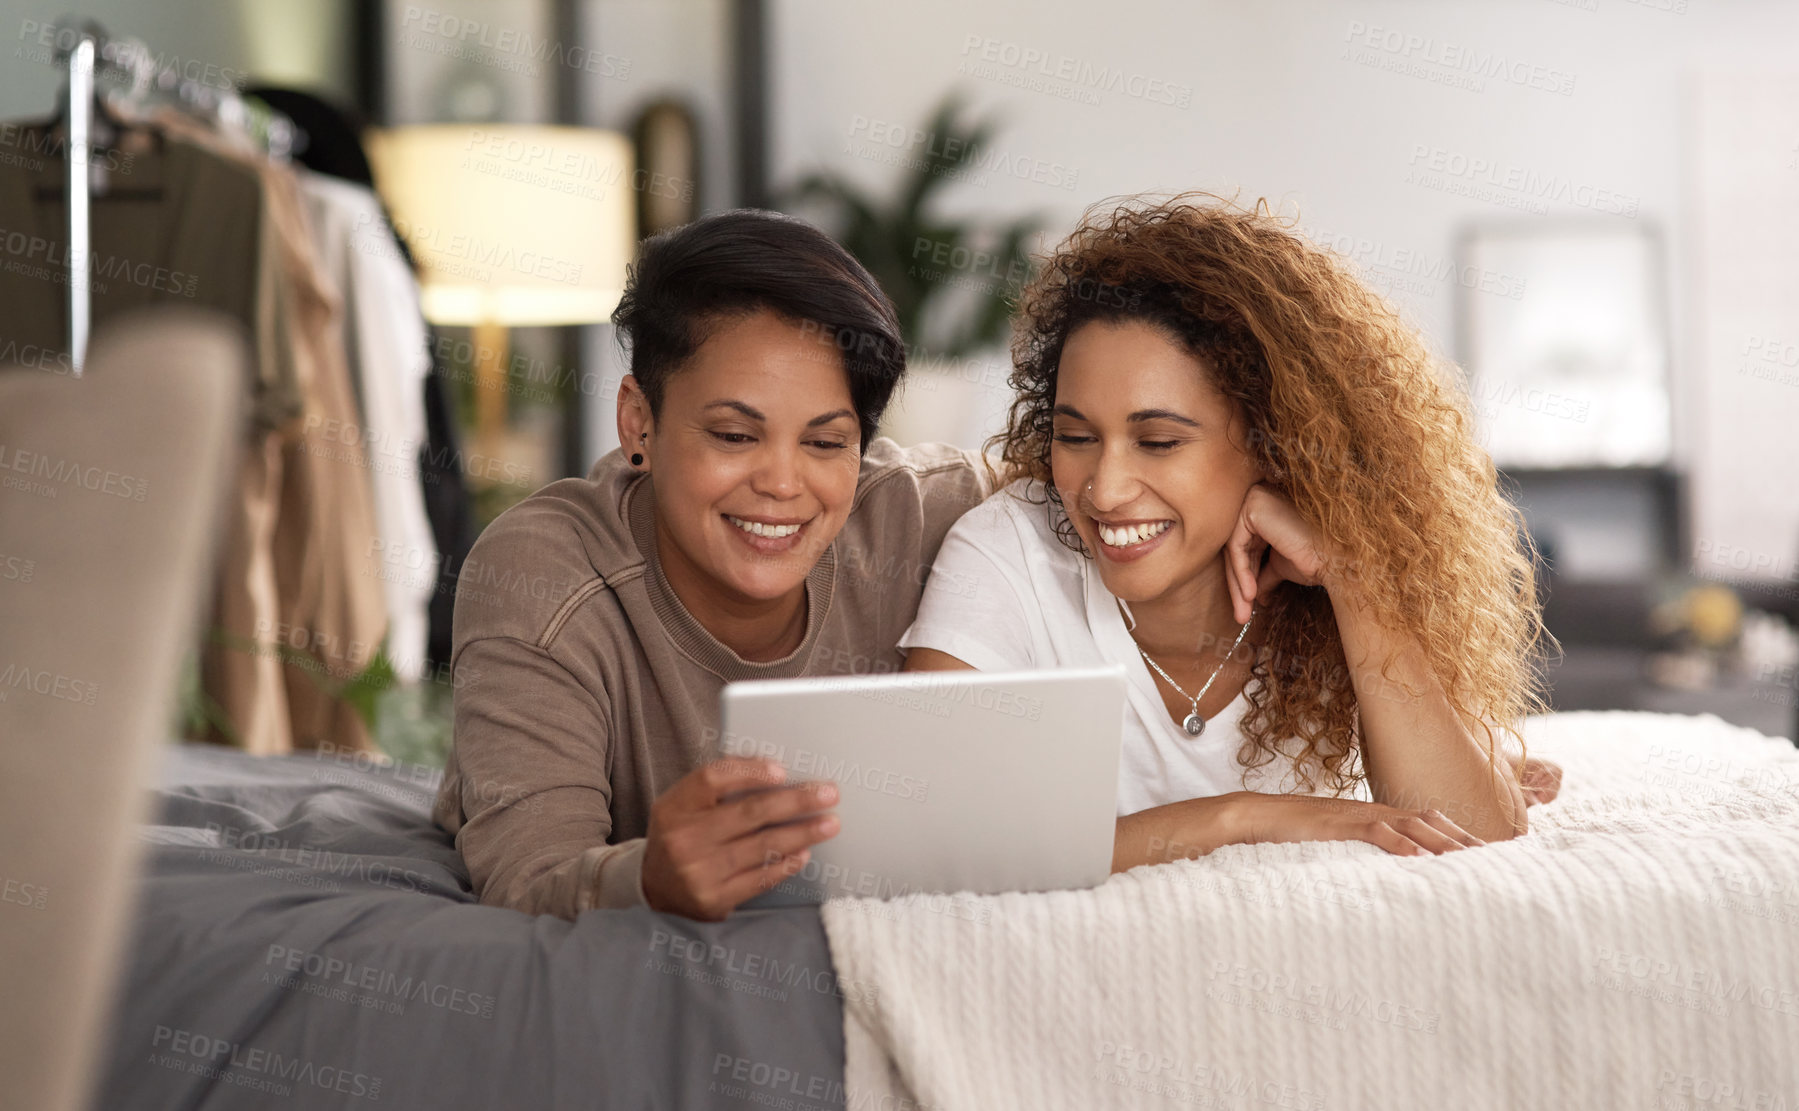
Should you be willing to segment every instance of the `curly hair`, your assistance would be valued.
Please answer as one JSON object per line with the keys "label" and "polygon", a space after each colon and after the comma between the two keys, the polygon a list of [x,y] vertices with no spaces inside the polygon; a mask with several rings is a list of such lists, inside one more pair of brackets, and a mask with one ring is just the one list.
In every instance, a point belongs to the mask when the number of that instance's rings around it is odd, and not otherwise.
{"label": "curly hair", "polygon": [[[1425,340],[1336,256],[1303,238],[1259,201],[1253,212],[1212,194],[1186,193],[1159,203],[1140,197],[1089,209],[1079,229],[1051,253],[1021,296],[1009,382],[1016,392],[1005,431],[987,441],[1004,463],[1004,480],[1035,479],[1062,543],[1091,558],[1069,521],[1049,469],[1060,354],[1071,332],[1090,320],[1141,320],[1167,333],[1207,369],[1211,384],[1234,404],[1244,448],[1342,561],[1336,573],[1356,583],[1384,622],[1417,643],[1455,711],[1495,761],[1502,745],[1496,731],[1516,736],[1521,760],[1520,717],[1546,709],[1537,676],[1545,633],[1537,590],[1537,555],[1516,508],[1502,495],[1490,456],[1477,444],[1467,393],[1455,368],[1434,358]],[[1338,794],[1364,779],[1355,692],[1327,591],[1285,582],[1263,601],[1269,618],[1248,688],[1240,763],[1246,771],[1291,756],[1303,790],[1313,791],[1321,777]]]}

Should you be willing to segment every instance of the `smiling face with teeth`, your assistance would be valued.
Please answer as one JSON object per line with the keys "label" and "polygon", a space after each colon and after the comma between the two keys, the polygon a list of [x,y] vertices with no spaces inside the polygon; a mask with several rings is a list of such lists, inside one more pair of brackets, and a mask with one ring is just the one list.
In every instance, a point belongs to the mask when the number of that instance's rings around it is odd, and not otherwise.
{"label": "smiling face with teeth", "polygon": [[647,432],[647,456],[656,498],[657,554],[668,581],[691,614],[727,643],[756,640],[753,630],[762,625],[790,640],[796,612],[803,634],[806,578],[847,520],[860,470],[860,427],[841,353],[828,337],[762,310],[720,322],[683,367],[667,379],[659,412],[653,415],[634,379],[627,376],[620,394],[620,435],[628,445]]}
{"label": "smiling face with teeth", "polygon": [[1107,590],[1129,603],[1175,602],[1177,595],[1208,613],[1221,597],[1229,607],[1222,554],[1250,488],[1263,478],[1258,466],[1241,444],[1241,425],[1232,402],[1215,388],[1204,365],[1161,328],[1137,319],[1098,319],[1078,326],[1066,339],[1058,365],[1050,458],[1052,478],[1071,523],[1091,553]]}

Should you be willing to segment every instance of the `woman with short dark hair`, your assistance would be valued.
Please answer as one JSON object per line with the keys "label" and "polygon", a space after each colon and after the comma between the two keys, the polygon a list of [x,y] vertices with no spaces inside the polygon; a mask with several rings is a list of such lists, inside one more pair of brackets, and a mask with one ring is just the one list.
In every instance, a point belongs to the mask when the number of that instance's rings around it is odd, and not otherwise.
{"label": "woman with short dark hair", "polygon": [[899,636],[914,616],[923,579],[950,524],[991,490],[981,456],[941,444],[902,448],[874,432],[904,370],[905,350],[892,306],[869,273],[829,237],[802,221],[775,213],[732,210],[646,240],[614,318],[632,360],[617,401],[621,448],[598,460],[586,478],[554,482],[503,514],[484,532],[463,569],[454,622],[455,744],[434,814],[455,837],[482,902],[572,918],[586,908],[640,905],[711,920],[800,870],[811,845],[836,833],[834,785],[813,782],[738,797],[784,778],[764,760],[715,759],[719,689],[728,681],[900,669]]}

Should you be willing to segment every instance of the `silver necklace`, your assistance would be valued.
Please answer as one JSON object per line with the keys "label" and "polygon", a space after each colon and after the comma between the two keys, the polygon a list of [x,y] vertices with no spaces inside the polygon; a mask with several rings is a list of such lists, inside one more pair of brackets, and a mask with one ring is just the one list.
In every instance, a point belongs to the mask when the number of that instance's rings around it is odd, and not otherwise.
{"label": "silver necklace", "polygon": [[1143,658],[1153,670],[1184,698],[1188,698],[1193,707],[1182,723],[1182,728],[1190,737],[1198,737],[1205,731],[1206,721],[1198,712],[1198,703],[1205,695],[1224,667],[1234,655],[1254,618],[1253,608],[1252,618],[1244,623],[1230,650],[1196,695],[1190,696],[1136,643],[1134,633],[1130,635]]}

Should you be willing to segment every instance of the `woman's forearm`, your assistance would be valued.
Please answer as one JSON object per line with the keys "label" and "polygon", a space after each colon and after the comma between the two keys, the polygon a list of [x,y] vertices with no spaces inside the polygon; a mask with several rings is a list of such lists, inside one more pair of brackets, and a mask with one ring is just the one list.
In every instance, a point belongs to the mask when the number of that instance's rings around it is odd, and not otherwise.
{"label": "woman's forearm", "polygon": [[1144,864],[1157,864],[1204,855],[1219,847],[1241,840],[1236,824],[1235,793],[1188,800],[1147,809],[1116,819],[1112,872],[1121,872]]}
{"label": "woman's forearm", "polygon": [[[1487,841],[1508,839],[1526,831],[1526,803],[1507,758],[1490,761],[1482,739],[1477,739],[1457,714],[1416,642],[1380,623],[1352,587],[1331,586],[1331,597],[1355,691],[1361,724],[1363,762],[1374,801],[1403,809],[1438,809],[1470,833]],[[1382,669],[1389,657],[1393,662],[1385,675]]]}

